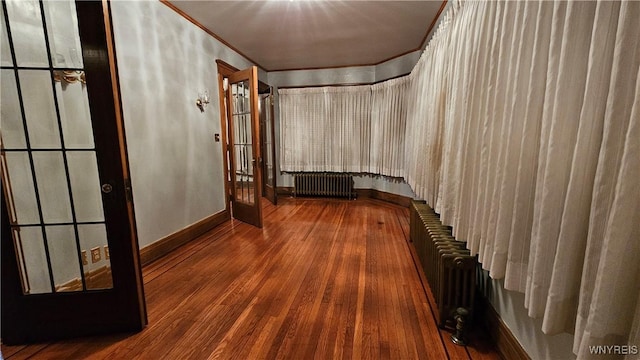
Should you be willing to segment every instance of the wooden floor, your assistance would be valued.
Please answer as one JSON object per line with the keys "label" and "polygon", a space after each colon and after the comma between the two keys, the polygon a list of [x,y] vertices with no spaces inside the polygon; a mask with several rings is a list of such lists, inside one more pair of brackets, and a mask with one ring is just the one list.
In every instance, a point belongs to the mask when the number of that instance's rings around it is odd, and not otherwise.
{"label": "wooden floor", "polygon": [[260,229],[235,221],[228,222],[144,268],[145,289],[150,323],[141,333],[88,338],[22,347],[1,347],[5,359],[351,359],[497,359],[498,355],[476,340],[474,348],[452,345],[448,332],[439,330],[434,322],[433,297],[423,289],[408,242],[408,209],[373,200],[329,200],[284,198],[276,208],[268,203],[264,205],[264,228]]}

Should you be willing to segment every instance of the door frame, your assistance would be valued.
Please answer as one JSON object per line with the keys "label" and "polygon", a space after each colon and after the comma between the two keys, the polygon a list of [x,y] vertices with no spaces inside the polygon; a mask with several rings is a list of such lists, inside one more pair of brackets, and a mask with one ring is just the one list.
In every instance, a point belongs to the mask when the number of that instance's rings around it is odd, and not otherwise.
{"label": "door frame", "polygon": [[226,93],[224,89],[224,79],[228,77],[239,70],[231,65],[219,59],[216,60],[218,75],[219,99],[221,134],[221,148],[223,156],[224,187],[225,189],[225,210],[230,213],[230,201],[231,193],[230,184],[229,161],[228,157],[229,145],[228,136],[229,128],[227,119],[230,117],[229,108],[226,103]]}
{"label": "door frame", "polygon": [[[221,149],[223,156],[223,167],[225,194],[225,210],[231,213],[231,203],[232,189],[230,184],[231,180],[230,174],[229,151],[229,125],[228,120],[231,116],[229,106],[226,104],[227,100],[226,93],[224,89],[224,79],[239,71],[237,68],[220,59],[216,59],[218,75],[219,100],[220,108]],[[268,91],[271,87],[258,79],[258,92]],[[274,184],[275,180],[276,169],[275,164],[276,160],[275,145],[275,137],[273,140]],[[273,124],[272,131],[275,135],[275,122],[273,110],[273,104],[271,107]],[[260,135],[259,142],[260,149],[264,148],[263,140]],[[264,173],[259,185],[261,190],[264,185]],[[264,191],[260,196],[265,196]]]}
{"label": "door frame", "polygon": [[19,344],[106,333],[140,331],[147,325],[147,316],[133,205],[129,177],[129,172],[118,80],[115,49],[112,30],[110,4],[105,0],[101,2],[76,1],[76,7],[80,37],[83,48],[84,69],[89,86],[88,93],[94,134],[100,134],[94,138],[101,183],[109,183],[112,187],[104,206],[106,230],[108,234],[113,285],[111,289],[24,295],[12,232],[7,199],[7,184],[2,180],[1,208],[2,256],[2,342],[8,344]]}
{"label": "door frame", "polygon": [[[227,104],[229,104],[228,131],[229,145],[228,149],[230,164],[229,169],[231,176],[230,186],[231,192],[232,217],[260,228],[262,227],[262,164],[259,105],[257,66],[251,67],[231,74],[228,79],[228,88],[226,92]],[[238,103],[232,100],[233,84],[249,82],[249,130],[251,142],[251,149],[250,154],[252,159],[251,164],[247,164],[251,172],[251,182],[253,186],[253,194],[247,194],[252,201],[248,202],[239,200],[237,196],[237,164],[236,141],[235,136],[237,127],[235,121],[240,119],[241,115],[245,119],[246,128],[246,112],[242,107],[239,113],[233,107]],[[236,113],[239,117],[235,118]]]}
{"label": "door frame", "polygon": [[[262,149],[263,159],[262,165],[263,173],[263,177],[262,186],[263,196],[273,203],[275,205],[277,205],[277,188],[275,147],[275,130],[274,107],[275,96],[273,92],[273,87],[269,86],[265,84],[266,88],[259,88],[259,94],[269,94],[267,98],[268,100],[267,109],[264,109],[263,113],[260,113],[260,123],[261,127],[268,121],[262,121],[262,115],[269,114],[269,123],[270,131],[267,131],[266,127],[261,128],[261,133],[260,145]],[[273,180],[273,184],[269,187],[267,183],[268,175],[267,162],[263,160],[267,157],[266,153],[270,153],[273,167],[270,175]],[[267,147],[267,142],[265,141],[267,137],[271,137],[271,146]]]}

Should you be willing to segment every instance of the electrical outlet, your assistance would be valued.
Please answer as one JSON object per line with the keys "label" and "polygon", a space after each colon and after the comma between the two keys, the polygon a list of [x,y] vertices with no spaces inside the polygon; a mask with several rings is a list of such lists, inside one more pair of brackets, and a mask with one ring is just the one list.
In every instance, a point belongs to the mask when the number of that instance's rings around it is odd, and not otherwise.
{"label": "electrical outlet", "polygon": [[82,264],[85,266],[88,265],[88,262],[86,250],[82,250],[81,253]]}
{"label": "electrical outlet", "polygon": [[97,262],[101,260],[101,254],[100,247],[96,247],[91,249],[91,260],[92,264]]}
{"label": "electrical outlet", "polygon": [[109,248],[108,245],[105,245],[104,248],[105,260],[109,260],[110,258]]}

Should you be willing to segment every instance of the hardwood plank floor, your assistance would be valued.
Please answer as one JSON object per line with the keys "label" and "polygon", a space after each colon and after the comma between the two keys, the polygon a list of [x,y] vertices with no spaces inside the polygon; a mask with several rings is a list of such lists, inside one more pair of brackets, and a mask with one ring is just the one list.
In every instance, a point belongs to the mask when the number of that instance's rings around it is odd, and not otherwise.
{"label": "hardwood plank floor", "polygon": [[224,224],[143,269],[150,324],[141,333],[87,338],[23,347],[2,347],[6,359],[346,359],[499,359],[495,352],[482,346],[469,349],[450,344],[449,333],[436,327],[433,309],[433,297],[423,289],[408,242],[408,212],[405,208],[370,199],[355,201],[281,198],[277,207],[264,201],[264,229],[259,229],[234,220]]}

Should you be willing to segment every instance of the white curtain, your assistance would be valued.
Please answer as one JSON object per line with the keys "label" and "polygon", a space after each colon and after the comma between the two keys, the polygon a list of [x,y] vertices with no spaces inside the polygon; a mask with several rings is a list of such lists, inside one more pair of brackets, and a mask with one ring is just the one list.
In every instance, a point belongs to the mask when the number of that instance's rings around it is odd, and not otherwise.
{"label": "white curtain", "polygon": [[393,177],[404,177],[404,155],[406,120],[407,116],[405,100],[410,82],[408,76],[372,85],[371,89],[372,94],[371,117],[371,127],[370,160],[368,172]]}
{"label": "white curtain", "polygon": [[280,119],[280,154],[281,170],[289,172],[302,171],[316,171],[370,173],[401,178],[404,174],[404,150],[406,119],[405,94],[408,88],[409,78],[405,77],[373,85],[292,89],[279,89]]}
{"label": "white curtain", "polygon": [[281,147],[280,158],[282,171],[317,171],[340,172],[369,172],[369,148],[371,133],[371,92],[369,86],[351,86],[349,87],[329,87],[279,90]]}
{"label": "white curtain", "polygon": [[589,346],[616,345],[640,345],[640,194],[637,183],[640,176],[639,121],[640,109],[640,2],[483,2],[467,1],[454,3],[410,76],[405,147],[405,178],[415,191],[439,212],[444,222],[453,226],[457,239],[464,240],[493,278],[505,278],[505,288],[525,293],[525,304],[530,316],[543,318],[543,332],[550,334],[566,331],[575,333],[574,352],[582,358],[590,358]]}
{"label": "white curtain", "polygon": [[[567,332],[575,333],[574,351],[579,359],[602,358],[589,352],[591,346],[640,346],[640,100],[640,2],[630,1],[519,1],[457,1],[451,6],[410,76],[367,87],[281,90],[282,152],[283,170],[319,170],[358,171],[404,177],[413,190],[439,212],[443,222],[453,227],[457,239],[463,240],[494,279],[504,278],[505,289],[523,292],[529,316],[543,318],[542,331],[548,334]],[[346,141],[355,146],[347,156],[335,158],[333,152],[344,153]]]}

